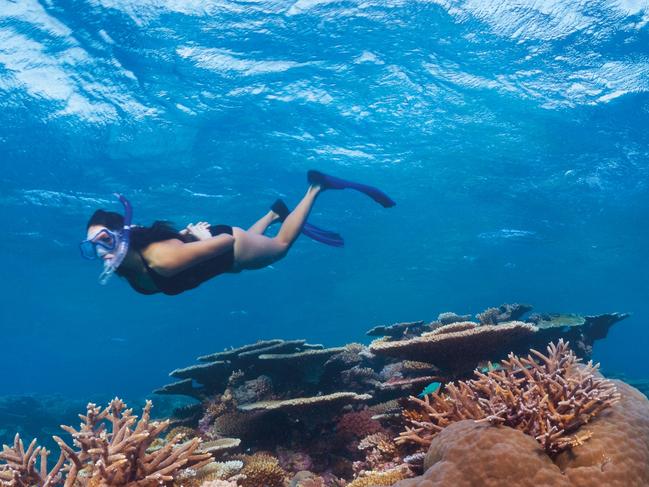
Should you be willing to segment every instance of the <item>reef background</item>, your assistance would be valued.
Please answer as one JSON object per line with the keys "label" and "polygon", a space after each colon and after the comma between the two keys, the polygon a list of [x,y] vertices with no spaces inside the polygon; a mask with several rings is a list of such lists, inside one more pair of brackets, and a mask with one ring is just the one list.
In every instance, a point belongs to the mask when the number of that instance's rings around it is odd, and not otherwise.
{"label": "reef background", "polygon": [[[0,326],[5,364],[0,394],[62,393],[70,397],[142,396],[166,382],[167,371],[202,354],[264,338],[304,338],[330,346],[362,339],[370,326],[408,320],[431,320],[441,312],[474,313],[499,302],[533,302],[537,310],[593,314],[617,310],[635,314],[596,346],[594,357],[606,372],[647,378],[647,247],[649,124],[649,10],[639,2],[545,2],[524,8],[515,2],[317,2],[48,1],[0,2],[0,223],[3,227]],[[219,278],[179,297],[140,296],[116,278],[105,288],[95,283],[100,266],[82,260],[75,245],[83,238],[86,219],[97,206],[120,211],[110,192],[121,191],[131,199],[138,224],[166,218],[181,225],[200,220],[248,226],[280,195],[294,205],[305,189],[304,172],[311,167],[381,186],[399,205],[386,211],[359,195],[347,192],[324,194],[310,221],[343,234],[347,247],[340,251],[300,238],[287,259],[263,271]]]}

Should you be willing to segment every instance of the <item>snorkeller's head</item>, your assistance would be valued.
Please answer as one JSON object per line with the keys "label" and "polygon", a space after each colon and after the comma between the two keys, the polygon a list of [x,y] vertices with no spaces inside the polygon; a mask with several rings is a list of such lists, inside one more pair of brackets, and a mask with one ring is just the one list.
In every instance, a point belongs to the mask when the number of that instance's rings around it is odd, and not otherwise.
{"label": "snorkeller's head", "polygon": [[117,213],[98,209],[90,218],[87,225],[87,238],[79,245],[83,257],[89,259],[101,258],[104,263],[104,269],[99,278],[100,284],[105,284],[113,273],[119,268],[127,254],[130,240],[130,231],[132,216],[132,210],[128,200],[121,195],[116,194],[125,209],[125,215],[123,216]]}

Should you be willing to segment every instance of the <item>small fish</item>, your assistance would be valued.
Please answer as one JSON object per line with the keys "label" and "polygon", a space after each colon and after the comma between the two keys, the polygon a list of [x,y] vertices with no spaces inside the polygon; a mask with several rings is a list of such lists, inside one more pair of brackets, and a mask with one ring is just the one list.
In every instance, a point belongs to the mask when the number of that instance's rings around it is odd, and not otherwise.
{"label": "small fish", "polygon": [[424,397],[427,395],[432,394],[438,391],[441,386],[441,382],[433,382],[427,386],[426,387],[419,395],[419,397]]}

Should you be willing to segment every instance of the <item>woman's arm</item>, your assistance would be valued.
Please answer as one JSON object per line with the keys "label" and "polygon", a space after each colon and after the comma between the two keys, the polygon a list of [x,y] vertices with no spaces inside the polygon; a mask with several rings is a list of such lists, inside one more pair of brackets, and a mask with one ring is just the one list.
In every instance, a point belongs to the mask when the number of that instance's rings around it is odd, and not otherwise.
{"label": "woman's arm", "polygon": [[184,243],[179,240],[169,240],[153,243],[148,246],[144,254],[150,267],[162,275],[168,277],[178,273],[196,264],[210,259],[232,249],[234,245],[234,236],[227,234],[221,234],[210,238],[194,242]]}

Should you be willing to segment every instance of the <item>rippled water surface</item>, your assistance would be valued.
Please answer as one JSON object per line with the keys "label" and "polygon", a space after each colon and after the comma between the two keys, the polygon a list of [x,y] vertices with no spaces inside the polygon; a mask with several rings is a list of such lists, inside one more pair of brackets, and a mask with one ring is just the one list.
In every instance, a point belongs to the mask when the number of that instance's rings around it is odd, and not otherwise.
{"label": "rippled water surface", "polygon": [[[3,228],[0,314],[4,363],[0,393],[143,394],[162,384],[169,369],[192,362],[195,356],[259,338],[300,337],[330,345],[365,340],[364,331],[378,323],[433,318],[441,311],[473,312],[507,301],[532,302],[538,311],[634,312],[595,348],[604,369],[646,378],[647,316],[649,101],[649,4],[645,1],[332,1],[92,0],[88,1],[0,0],[0,222]],[[86,219],[96,207],[120,209],[110,193],[120,190],[133,201],[137,223],[167,218],[182,226],[197,219],[246,226],[262,215],[278,195],[295,205],[305,188],[304,171],[313,167],[382,187],[399,203],[388,211],[355,193],[326,193],[318,202],[311,221],[344,234],[346,249],[332,249],[301,238],[287,259],[263,271],[219,278],[179,297],[139,296],[116,278],[105,288],[97,284],[98,267],[79,258],[76,244],[84,235]]]}

